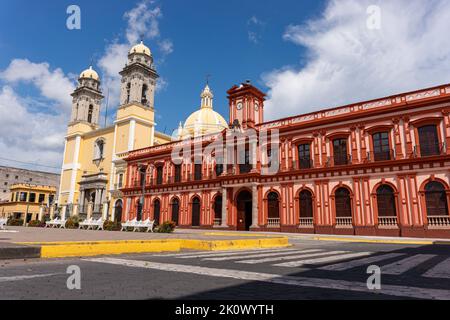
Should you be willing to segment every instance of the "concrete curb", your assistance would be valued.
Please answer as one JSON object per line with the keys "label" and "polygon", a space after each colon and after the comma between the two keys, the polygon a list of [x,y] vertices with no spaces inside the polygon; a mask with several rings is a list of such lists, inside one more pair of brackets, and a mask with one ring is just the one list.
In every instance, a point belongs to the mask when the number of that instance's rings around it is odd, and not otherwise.
{"label": "concrete curb", "polygon": [[4,243],[0,245],[0,260],[21,259],[32,259],[39,258],[41,254],[41,248],[38,246],[28,246],[16,244],[8,244]]}
{"label": "concrete curb", "polygon": [[206,240],[184,239],[158,240],[137,240],[115,241],[74,242],[25,243],[20,243],[20,245],[32,246],[34,248],[38,247],[40,251],[38,258],[55,258],[82,257],[106,255],[113,255],[139,253],[176,252],[184,249],[189,250],[209,251],[250,249],[273,248],[280,248],[289,246],[289,241],[287,237],[277,237],[279,238],[220,240]]}

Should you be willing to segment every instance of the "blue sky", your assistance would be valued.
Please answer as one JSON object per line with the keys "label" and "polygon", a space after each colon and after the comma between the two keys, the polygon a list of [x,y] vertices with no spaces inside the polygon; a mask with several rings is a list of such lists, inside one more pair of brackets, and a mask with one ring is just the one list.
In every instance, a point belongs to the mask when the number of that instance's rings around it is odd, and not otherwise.
{"label": "blue sky", "polygon": [[[249,79],[268,94],[265,109],[266,120],[304,113],[450,82],[450,37],[445,36],[450,28],[450,2],[446,0],[325,0],[319,1],[277,0],[229,0],[225,1],[199,0],[106,0],[86,1],[40,0],[3,0],[0,6],[0,164],[22,166],[18,161],[35,163],[52,167],[30,166],[36,169],[57,171],[61,164],[65,133],[71,105],[70,98],[78,74],[87,67],[92,59],[102,78],[104,93],[110,88],[111,100],[109,114],[112,118],[116,108],[119,83],[118,73],[125,63],[127,50],[142,37],[153,53],[162,84],[157,93],[156,102],[158,129],[169,133],[199,107],[200,95],[207,74],[211,75],[210,83],[215,95],[215,109],[228,118],[226,92],[232,85]],[[74,3],[81,8],[81,30],[66,29],[66,8]],[[15,163],[1,158],[15,159]]]}
{"label": "blue sky", "polygon": [[[159,52],[154,39],[146,39],[146,43],[152,50],[158,65],[158,72],[168,84],[157,96],[156,104],[159,117],[159,130],[172,130],[199,106],[199,95],[204,86],[206,74],[211,74],[211,84],[216,96],[216,109],[224,115],[228,114],[227,109],[226,90],[234,84],[247,79],[251,79],[264,89],[264,84],[260,79],[262,73],[291,64],[298,64],[301,53],[296,46],[283,40],[282,35],[287,25],[299,23],[320,13],[323,3],[312,1],[213,1],[201,0],[189,1],[159,1],[154,4],[160,6],[163,13],[159,23],[161,35],[173,42],[173,52],[161,61],[163,54]],[[117,38],[123,40],[127,24],[123,14],[132,9],[139,1],[102,0],[98,1],[38,1],[21,0],[8,2],[7,9],[0,12],[0,28],[11,32],[2,32],[0,36],[1,50],[0,69],[5,69],[13,59],[20,58],[29,59],[35,62],[48,61],[51,68],[59,67],[67,74],[71,73],[78,74],[86,68],[92,58],[95,64],[104,53],[106,45]],[[82,30],[69,31],[65,26],[67,16],[65,12],[69,4],[76,4],[80,6],[82,14]],[[249,38],[249,32],[254,32],[257,39],[257,44]],[[14,29],[10,30],[10,25],[15,25]]]}

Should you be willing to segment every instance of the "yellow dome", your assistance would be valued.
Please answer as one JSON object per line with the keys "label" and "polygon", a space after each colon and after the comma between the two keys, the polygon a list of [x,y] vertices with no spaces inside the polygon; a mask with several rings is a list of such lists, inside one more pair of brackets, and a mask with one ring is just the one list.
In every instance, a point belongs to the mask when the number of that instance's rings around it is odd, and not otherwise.
{"label": "yellow dome", "polygon": [[100,79],[98,73],[94,70],[93,69],[91,65],[89,69],[87,69],[80,74],[80,78],[88,78],[93,79],[97,81]]}
{"label": "yellow dome", "polygon": [[217,133],[222,131],[228,127],[226,120],[218,113],[213,110],[213,101],[214,95],[207,84],[201,95],[201,109],[197,111],[190,115],[186,121],[183,129],[179,128],[178,130],[180,138],[196,137],[209,134]]}
{"label": "yellow dome", "polygon": [[203,108],[195,112],[189,116],[185,123],[183,131],[181,136],[185,137],[189,136],[194,137],[220,132],[228,127],[226,120],[218,113],[211,108]]}
{"label": "yellow dome", "polygon": [[130,54],[138,53],[139,54],[144,54],[150,56],[151,56],[151,52],[149,48],[148,47],[144,45],[143,41],[141,41],[141,43],[132,47],[129,53]]}

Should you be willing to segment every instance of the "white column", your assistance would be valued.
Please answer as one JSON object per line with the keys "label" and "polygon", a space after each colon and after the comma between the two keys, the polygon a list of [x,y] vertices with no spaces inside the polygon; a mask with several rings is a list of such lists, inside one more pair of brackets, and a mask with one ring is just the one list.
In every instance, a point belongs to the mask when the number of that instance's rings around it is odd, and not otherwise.
{"label": "white column", "polygon": [[67,206],[65,205],[63,206],[62,207],[61,220],[65,220],[66,218]]}
{"label": "white column", "polygon": [[103,212],[102,217],[105,222],[108,218],[108,203],[105,201],[103,204]]}
{"label": "white column", "polygon": [[132,120],[130,121],[129,134],[128,147],[128,151],[130,151],[134,150],[134,144],[135,134],[136,120]]}
{"label": "white column", "polygon": [[252,187],[252,224],[251,228],[257,228],[259,227],[258,222],[258,192],[257,187],[258,186],[254,185]]}
{"label": "white column", "polygon": [[222,197],[222,217],[221,226],[225,228],[228,227],[228,223],[227,218],[228,214],[227,209],[227,188],[223,188]]}
{"label": "white column", "polygon": [[41,205],[39,209],[39,213],[38,220],[41,221],[43,220],[44,216],[44,212],[45,206]]}
{"label": "white column", "polygon": [[79,167],[78,161],[79,157],[81,140],[81,136],[76,136],[75,147],[74,155],[73,160],[73,164],[71,178],[70,192],[69,196],[68,203],[73,203],[76,185],[76,180]]}

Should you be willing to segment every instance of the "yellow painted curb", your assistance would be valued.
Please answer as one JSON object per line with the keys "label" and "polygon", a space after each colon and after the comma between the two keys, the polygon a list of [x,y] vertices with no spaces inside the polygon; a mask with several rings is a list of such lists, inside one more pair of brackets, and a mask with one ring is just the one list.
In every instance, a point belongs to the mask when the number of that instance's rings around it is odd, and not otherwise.
{"label": "yellow painted curb", "polygon": [[246,239],[226,240],[206,240],[184,239],[154,240],[129,240],[121,241],[63,242],[33,243],[29,242],[19,244],[32,245],[41,245],[41,258],[58,258],[105,255],[114,255],[132,253],[141,253],[168,252],[179,251],[183,249],[205,251],[267,248],[289,247],[289,242],[286,236],[281,238]]}
{"label": "yellow painted curb", "polygon": [[344,242],[361,243],[372,243],[393,244],[401,244],[422,245],[432,245],[436,243],[433,241],[423,240],[419,241],[409,240],[395,240],[373,239],[352,239],[348,238],[332,237],[313,237],[313,240],[322,241]]}
{"label": "yellow painted curb", "polygon": [[205,232],[207,233],[203,233],[203,235],[210,236],[230,236],[247,237],[251,237],[255,238],[262,237],[279,238],[280,236],[281,235],[267,234],[262,234],[264,233],[258,234],[246,234],[227,232]]}

